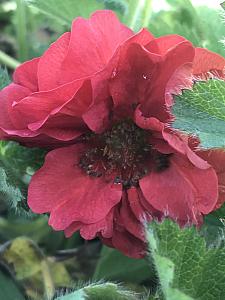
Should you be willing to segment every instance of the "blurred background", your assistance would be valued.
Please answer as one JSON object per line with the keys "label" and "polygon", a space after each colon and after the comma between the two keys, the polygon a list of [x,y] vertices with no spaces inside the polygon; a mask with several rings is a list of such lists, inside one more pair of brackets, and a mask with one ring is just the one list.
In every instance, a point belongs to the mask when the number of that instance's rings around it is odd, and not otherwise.
{"label": "blurred background", "polygon": [[[65,239],[62,232],[53,232],[47,223],[47,216],[36,216],[29,212],[26,203],[26,189],[32,175],[42,162],[45,152],[39,149],[32,149],[28,150],[14,143],[0,142],[0,160],[7,174],[0,172],[0,300],[8,300],[43,299],[46,294],[55,295],[57,291],[70,290],[79,281],[87,281],[91,278],[98,280],[102,278],[123,282],[137,291],[154,290],[156,279],[144,260],[136,260],[125,257],[115,250],[103,247],[98,240],[83,242],[78,233],[69,239]],[[225,23],[224,13],[219,0],[149,0],[146,7],[134,18],[136,8],[142,5],[142,0],[37,0],[0,0],[0,64],[5,73],[10,75],[18,64],[29,59],[42,55],[46,48],[64,32],[71,29],[69,25],[73,18],[79,15],[87,17],[96,9],[113,9],[121,20],[137,32],[142,26],[146,27],[156,36],[175,33],[182,35],[191,41],[196,46],[204,47],[225,56],[224,40],[225,36]]]}

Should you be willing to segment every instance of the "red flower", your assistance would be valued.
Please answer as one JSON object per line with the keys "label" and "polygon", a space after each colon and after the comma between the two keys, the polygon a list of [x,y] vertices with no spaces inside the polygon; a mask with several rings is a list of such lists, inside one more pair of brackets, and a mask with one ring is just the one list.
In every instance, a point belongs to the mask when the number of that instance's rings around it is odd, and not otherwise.
{"label": "red flower", "polygon": [[67,237],[72,235],[78,229],[83,237],[89,239],[99,236],[105,244],[117,248],[127,255],[134,257],[143,257],[145,250],[145,241],[142,220],[160,219],[166,215],[176,220],[180,224],[201,224],[203,215],[209,213],[225,201],[225,154],[219,151],[199,151],[195,140],[174,132],[166,127],[167,122],[173,120],[168,110],[173,103],[171,95],[180,93],[183,88],[191,88],[194,78],[206,79],[211,76],[224,78],[225,59],[220,56],[207,50],[193,47],[191,43],[181,36],[173,35],[155,38],[145,28],[136,34],[120,23],[111,11],[98,11],[88,21],[78,17],[73,23],[71,33],[66,33],[50,46],[43,56],[21,65],[14,74],[14,82],[0,92],[0,137],[6,139],[14,139],[28,145],[40,145],[57,148],[49,153],[43,166],[33,177],[28,190],[28,204],[35,213],[50,213],[49,224],[56,230],[64,230]]}

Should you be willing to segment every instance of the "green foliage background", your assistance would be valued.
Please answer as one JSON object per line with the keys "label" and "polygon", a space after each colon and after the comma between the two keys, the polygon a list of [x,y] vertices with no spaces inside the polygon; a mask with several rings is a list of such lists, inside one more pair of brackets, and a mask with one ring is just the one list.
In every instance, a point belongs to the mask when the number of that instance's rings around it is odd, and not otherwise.
{"label": "green foliage background", "polygon": [[[27,149],[13,142],[0,141],[0,299],[9,300],[24,300],[55,299],[60,300],[101,299],[192,300],[225,299],[225,272],[224,223],[225,211],[224,207],[205,218],[204,226],[198,231],[194,228],[180,230],[175,224],[168,220],[161,224],[153,223],[145,226],[149,244],[149,258],[137,260],[126,257],[117,251],[101,245],[99,241],[84,242],[78,233],[68,240],[61,232],[53,232],[47,223],[47,216],[37,216],[31,213],[26,203],[27,186],[33,173],[41,166],[46,152],[40,149]],[[224,56],[225,48],[221,41],[224,40],[223,10],[219,5],[216,11],[206,6],[196,7],[188,0],[167,0],[167,6],[162,5],[158,11],[153,10],[152,1],[125,0],[21,0],[0,0],[0,90],[9,84],[12,72],[18,63],[42,54],[52,42],[65,31],[69,30],[72,19],[78,16],[88,17],[95,9],[113,9],[122,21],[136,31],[145,26],[156,36],[175,33],[181,34],[193,42],[195,46],[205,47]],[[225,147],[225,114],[224,81],[211,81],[207,83],[197,83],[192,91],[185,91],[181,96],[177,97],[174,112],[177,118],[174,127],[200,136],[203,147]],[[199,122],[192,119],[197,113]]]}

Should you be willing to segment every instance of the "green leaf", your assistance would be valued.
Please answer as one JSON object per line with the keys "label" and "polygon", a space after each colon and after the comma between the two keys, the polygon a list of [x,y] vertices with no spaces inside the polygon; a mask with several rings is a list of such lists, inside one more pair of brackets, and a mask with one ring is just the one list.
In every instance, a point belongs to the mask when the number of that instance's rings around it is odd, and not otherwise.
{"label": "green leaf", "polygon": [[104,7],[103,3],[101,1],[93,0],[82,0],[82,5],[80,1],[68,0],[58,1],[60,0],[24,0],[28,3],[37,8],[42,12],[56,19],[61,23],[66,25],[70,27],[72,21],[75,17],[80,16],[85,17],[89,17],[90,14],[96,10],[101,9],[105,8]]}
{"label": "green leaf", "polygon": [[150,279],[153,275],[150,270],[145,260],[140,258],[139,260],[130,258],[125,256],[118,251],[104,246],[94,274],[94,279],[99,280],[103,278],[110,280],[116,280],[137,283],[139,283],[147,279]]}
{"label": "green leaf", "polygon": [[98,283],[95,283],[87,285],[73,292],[63,296],[61,296],[55,299],[56,300],[97,300],[101,299],[108,300],[135,300],[139,299],[137,294],[134,292],[126,290],[123,288],[118,284],[107,282],[103,283],[102,282]]}
{"label": "green leaf", "polygon": [[9,84],[10,84],[10,80],[7,70],[0,67],[0,90],[2,89]]}
{"label": "green leaf", "polygon": [[11,278],[0,271],[0,299],[13,300],[25,300],[21,292],[15,283]]}
{"label": "green leaf", "polygon": [[177,299],[191,299],[206,300],[223,299],[225,294],[225,248],[213,249],[207,249],[205,241],[197,232],[194,227],[190,228],[180,229],[178,225],[167,219],[162,224],[152,223],[147,226],[147,237],[149,244],[150,252],[156,268],[161,286],[163,294],[166,300]]}
{"label": "green leaf", "polygon": [[204,148],[217,148],[225,146],[225,81],[215,79],[211,79],[205,82],[196,82],[194,85],[192,90],[184,90],[182,96],[175,96],[175,104],[173,107],[173,113],[176,119],[172,126],[177,129],[187,132],[187,133],[196,135],[200,138],[201,144]]}
{"label": "green leaf", "polygon": [[222,7],[225,11],[225,1],[222,3],[221,4]]}
{"label": "green leaf", "polygon": [[15,187],[8,182],[8,179],[6,173],[4,169],[0,167],[0,200],[4,201],[7,204],[12,208],[16,209],[18,205],[18,203],[22,201],[23,199],[23,197],[19,189]]}
{"label": "green leaf", "polygon": [[13,207],[15,211],[19,214],[28,216],[32,215],[27,206],[26,202],[26,198],[27,186],[33,174],[41,165],[44,159],[45,152],[47,151],[35,148],[29,149],[21,146],[17,143],[11,142],[0,141],[0,197],[11,208]]}
{"label": "green leaf", "polygon": [[204,223],[200,230],[200,234],[204,237],[206,241],[207,247],[214,248],[224,247],[225,245],[225,204],[223,204],[220,208],[205,216],[204,219]]}
{"label": "green leaf", "polygon": [[61,296],[56,298],[55,300],[85,300],[86,295],[84,291],[85,290],[79,289],[81,290],[78,290],[72,293],[66,294],[68,295]]}

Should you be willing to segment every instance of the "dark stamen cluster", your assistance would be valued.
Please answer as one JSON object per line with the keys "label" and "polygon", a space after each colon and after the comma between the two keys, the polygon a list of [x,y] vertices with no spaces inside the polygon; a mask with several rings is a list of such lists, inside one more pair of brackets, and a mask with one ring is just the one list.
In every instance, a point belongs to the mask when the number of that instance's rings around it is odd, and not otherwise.
{"label": "dark stamen cluster", "polygon": [[138,127],[133,122],[128,121],[115,124],[111,129],[100,135],[93,134],[85,137],[84,141],[87,145],[87,152],[81,157],[79,165],[89,176],[98,177],[104,176],[106,180],[113,180],[115,184],[122,184],[124,188],[129,188],[132,186],[137,186],[140,179],[149,172],[150,164],[150,160],[155,159],[156,170],[161,171],[169,167],[169,155],[155,155],[155,151],[148,142],[149,132]]}
{"label": "dark stamen cluster", "polygon": [[157,153],[154,157],[155,171],[160,172],[161,172],[167,169],[168,167],[169,169],[170,163],[170,156],[171,158],[172,154],[165,154]]}

